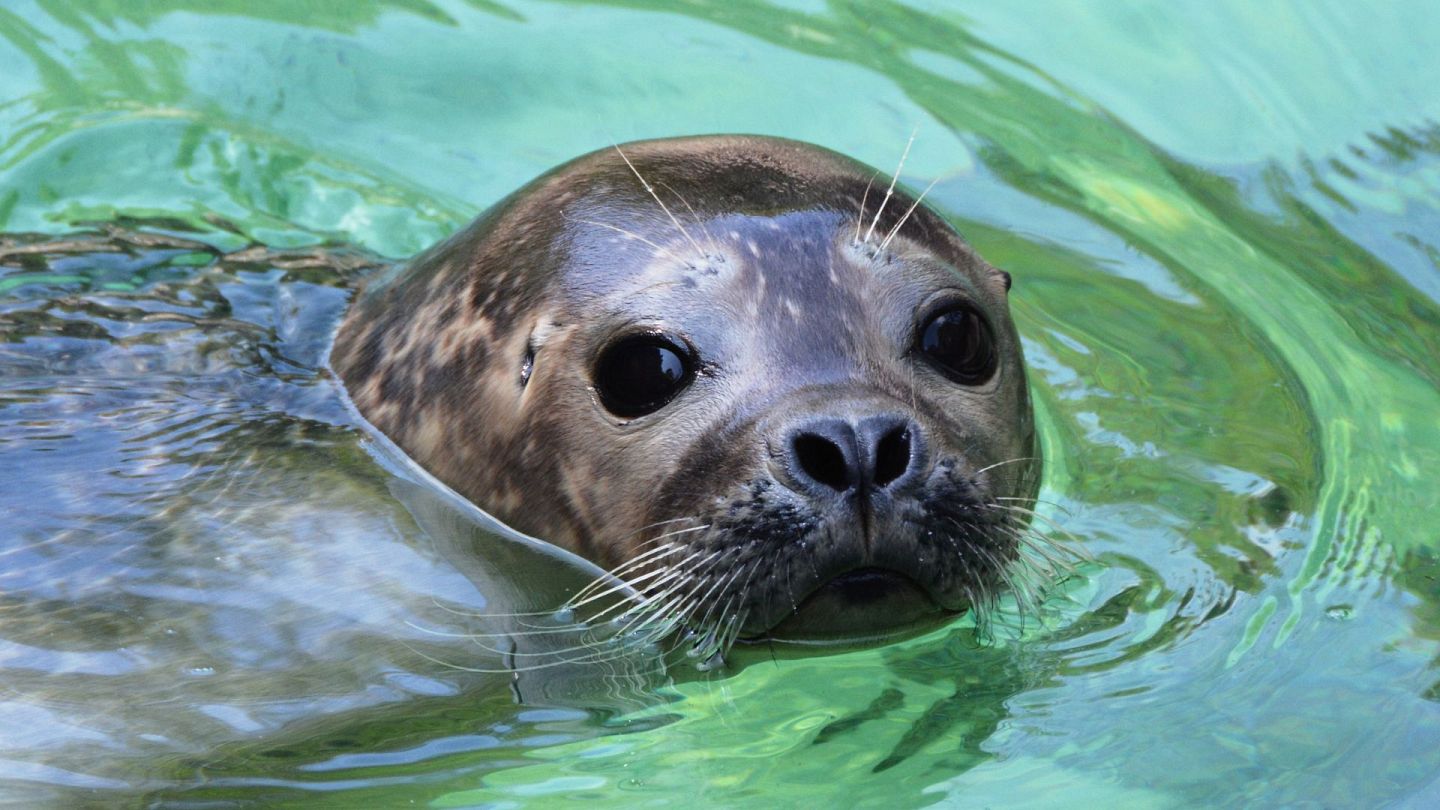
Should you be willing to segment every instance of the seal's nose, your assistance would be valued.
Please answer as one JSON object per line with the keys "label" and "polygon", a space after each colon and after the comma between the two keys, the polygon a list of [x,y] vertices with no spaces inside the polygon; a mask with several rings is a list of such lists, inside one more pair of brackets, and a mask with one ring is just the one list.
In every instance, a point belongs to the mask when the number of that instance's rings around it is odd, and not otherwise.
{"label": "seal's nose", "polygon": [[843,494],[855,490],[883,490],[902,478],[920,463],[920,435],[917,426],[908,418],[892,415],[875,415],[856,421],[844,418],[824,418],[803,423],[790,431],[786,445],[790,471],[796,481],[811,489]]}

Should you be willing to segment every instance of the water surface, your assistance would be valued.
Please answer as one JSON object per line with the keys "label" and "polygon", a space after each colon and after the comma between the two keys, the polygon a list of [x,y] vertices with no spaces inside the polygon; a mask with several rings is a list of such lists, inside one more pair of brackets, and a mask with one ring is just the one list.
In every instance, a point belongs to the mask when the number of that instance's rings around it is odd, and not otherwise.
{"label": "water surface", "polygon": [[[64,3],[34,0],[0,10],[0,232],[63,235],[115,225],[165,238],[126,252],[84,251],[46,261],[6,255],[0,285],[0,794],[26,804],[95,801],[507,806],[561,799],[625,806],[687,803],[875,806],[1427,806],[1440,799],[1440,507],[1440,103],[1434,5],[1017,3],[635,2]],[[918,126],[905,174],[989,259],[1016,276],[1013,298],[1044,428],[1047,515],[1094,559],[1032,615],[1003,614],[983,633],[971,621],[879,650],[758,662],[724,678],[682,677],[640,701],[529,700],[446,664],[479,654],[458,632],[486,594],[432,546],[392,484],[406,471],[363,433],[323,368],[329,330],[362,272],[425,247],[540,171],[612,140],[735,130],[806,139],[888,168]],[[290,251],[218,257],[254,244]]]}

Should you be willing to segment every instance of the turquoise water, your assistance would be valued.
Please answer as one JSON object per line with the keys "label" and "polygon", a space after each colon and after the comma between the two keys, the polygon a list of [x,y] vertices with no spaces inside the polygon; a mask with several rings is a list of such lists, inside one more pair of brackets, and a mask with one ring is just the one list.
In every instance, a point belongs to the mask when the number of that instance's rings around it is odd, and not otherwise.
{"label": "turquoise water", "polygon": [[[0,285],[0,795],[22,803],[243,801],[331,806],[559,804],[857,806],[1432,806],[1440,797],[1440,492],[1440,58],[1430,42],[1440,16],[1434,4],[644,2],[177,3],[17,2],[0,7],[0,232],[61,235],[113,224],[195,240],[29,262],[4,253]],[[428,552],[390,484],[402,469],[364,436],[323,374],[324,339],[363,267],[419,251],[546,167],[616,140],[738,130],[810,140],[887,168],[919,127],[905,174],[989,259],[1015,275],[1014,301],[1044,430],[1048,517],[1093,559],[1033,616],[1001,615],[986,633],[967,622],[899,645],[841,655],[763,660],[722,678],[681,677],[644,704],[527,703],[449,666],[474,650],[444,635],[485,599],[453,564]],[[293,250],[285,262],[214,256],[253,243]],[[303,257],[317,244],[356,246],[350,264]]]}

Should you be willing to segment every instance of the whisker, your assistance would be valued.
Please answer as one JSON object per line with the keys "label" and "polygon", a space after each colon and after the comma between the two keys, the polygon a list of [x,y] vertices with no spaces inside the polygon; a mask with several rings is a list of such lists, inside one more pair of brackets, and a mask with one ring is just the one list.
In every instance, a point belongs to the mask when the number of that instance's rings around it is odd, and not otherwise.
{"label": "whisker", "polygon": [[672,567],[661,567],[627,580],[621,580],[610,587],[601,592],[592,594],[581,600],[567,602],[564,607],[572,610],[581,607],[612,594],[632,590],[638,590],[636,586],[649,580],[660,578],[652,586],[678,575],[677,571]]}
{"label": "whisker", "polygon": [[1058,544],[1031,529],[1018,531],[1016,539],[1024,545],[1026,549],[1042,557],[1051,565],[1068,572],[1073,570],[1077,564],[1091,561],[1089,555],[1084,549]]}
{"label": "whisker", "polygon": [[471,619],[502,619],[525,618],[554,616],[555,610],[497,613],[490,613],[477,610],[469,610],[452,607],[441,603],[437,598],[432,596],[430,600],[433,607],[450,614]]}
{"label": "whisker", "polygon": [[[656,564],[659,558],[683,551],[690,551],[689,547],[671,543],[667,543],[649,550],[636,557],[622,563],[591,582],[577,592],[565,603],[565,607],[576,607],[588,600],[589,593],[598,588],[618,584],[622,586],[633,582],[625,578],[632,572],[647,565]],[[687,532],[703,530],[709,525],[667,533],[656,539],[663,539]],[[679,565],[685,563],[684,559],[671,565]]]}
{"label": "whisker", "polygon": [[720,248],[713,235],[709,230],[708,227],[695,210],[680,193],[666,183],[660,183],[659,185],[672,193],[686,208],[690,213],[695,224],[699,226],[706,238],[710,243],[712,250],[712,256],[718,258],[721,254]]}
{"label": "whisker", "polygon": [[[666,568],[656,569],[660,576],[648,586],[653,590],[668,587],[672,581],[683,578],[688,575],[681,567],[691,561],[708,553],[703,550],[696,550],[675,564]],[[659,597],[643,594],[625,601],[620,601],[601,611],[589,619],[594,622],[628,603],[635,609],[642,611],[649,609]],[[628,615],[628,610],[618,616]],[[591,597],[590,601],[597,597]],[[647,578],[652,575],[646,574]]]}
{"label": "whisker", "polygon": [[875,228],[892,194],[919,128],[915,127],[911,134],[901,157],[899,164],[879,207],[866,233],[863,242],[868,244]]}
{"label": "whisker", "polygon": [[864,224],[864,220],[866,204],[868,200],[868,195],[872,187],[873,181],[879,172],[877,171],[871,175],[862,195],[859,212],[856,222],[856,229],[854,243],[858,245],[861,241],[860,234]]}
{"label": "whisker", "polygon": [[[587,585],[571,597],[565,606],[571,608],[579,606],[594,589],[614,584],[617,579],[622,585],[629,584],[625,578],[629,573],[648,564],[654,564],[657,557],[662,557],[686,548],[673,543],[667,543],[644,552],[638,556],[622,563]],[[686,533],[708,529],[710,524],[667,532],[640,544],[641,548],[650,544]],[[675,565],[683,564],[686,560],[682,560]]]}
{"label": "whisker", "polygon": [[734,617],[729,611],[739,596],[738,592],[727,599],[722,607],[720,617],[716,623],[708,628],[705,633],[686,654],[708,664],[713,657],[720,655],[723,650],[722,639],[727,629],[726,622]]}
{"label": "whisker", "polygon": [[686,547],[673,543],[666,543],[651,548],[605,572],[599,577],[592,581],[571,597],[571,601],[581,598],[591,590],[609,583],[615,579],[622,579],[625,574],[637,568],[649,564],[653,564],[658,557],[662,557]]}
{"label": "whisker", "polygon": [[[675,614],[674,607],[685,602],[689,598],[689,594],[680,591],[724,554],[725,549],[707,552],[698,552],[682,561],[681,566],[698,555],[706,555],[691,571],[675,570],[672,578],[664,580],[667,584],[673,580],[674,584],[667,587],[663,591],[647,598],[636,613],[636,617],[619,632],[638,632],[662,615]],[[651,614],[650,618],[642,622],[638,627],[634,626],[636,621],[643,617],[647,612]],[[679,592],[675,598],[670,597]]]}
{"label": "whisker", "polygon": [[696,628],[696,632],[703,632],[708,625],[708,616],[714,611],[715,602],[710,602],[710,606],[705,615],[696,621],[693,615],[698,608],[706,603],[717,590],[722,594],[729,583],[735,578],[734,572],[730,577],[720,577],[715,579],[703,594],[698,594],[692,591],[677,609],[683,615],[690,616],[690,624]]}
{"label": "whisker", "polygon": [[1046,505],[1066,515],[1070,515],[1074,512],[1064,504],[1054,501],[1037,498],[1016,497],[1002,496],[993,496],[990,500],[997,501],[1014,501]]}
{"label": "whisker", "polygon": [[1001,466],[1028,461],[1033,461],[1040,460],[1035,457],[1020,457],[998,462],[976,470],[972,473],[972,477],[977,476],[983,473]]}
{"label": "whisker", "polygon": [[1052,530],[1063,534],[1066,538],[1079,546],[1082,542],[1079,538],[1049,517],[1034,510],[1014,505],[1008,505],[996,503],[991,503],[990,508],[1003,510],[1030,518],[1042,521]]}
{"label": "whisker", "polygon": [[[597,664],[617,660],[628,654],[624,651],[604,655],[584,656],[528,665],[521,667],[510,666],[501,668],[474,667],[457,664],[437,658],[406,644],[405,646],[413,653],[437,665],[457,671],[485,674],[495,674],[504,675],[527,672],[574,664]],[[513,656],[515,652],[494,648],[486,648],[502,656]]]}
{"label": "whisker", "polygon": [[580,223],[608,229],[622,234],[641,242],[664,254],[673,260],[682,264],[689,264],[689,262],[683,259],[668,249],[647,238],[626,229],[613,225],[592,220],[576,219],[575,221]]}
{"label": "whisker", "polygon": [[[587,625],[579,625],[561,629],[577,633],[583,637],[586,633],[597,634],[592,638],[583,638],[577,643],[549,650],[535,651],[523,651],[516,649],[502,649],[481,640],[496,637],[523,637],[543,635],[542,632],[522,632],[491,634],[472,634],[468,638],[475,646],[483,650],[511,658],[542,658],[559,655],[567,655],[584,650],[596,650],[604,645],[625,645],[619,633],[610,633],[602,636],[598,635],[602,627],[594,627]],[[609,655],[616,657],[627,653],[622,649],[618,654],[604,652],[602,649],[593,655]],[[567,662],[578,662],[587,658],[570,658]]]}
{"label": "whisker", "polygon": [[476,669],[476,672],[501,674],[524,673],[548,669],[561,666],[577,665],[596,666],[620,660],[633,656],[633,651],[617,648],[610,651],[598,651],[592,654],[564,658],[548,662],[527,664],[523,666],[512,666],[506,669],[500,670]]}
{"label": "whisker", "polygon": [[[716,603],[711,601],[712,595],[718,591],[723,594],[740,574],[744,570],[743,566],[737,564],[728,577],[717,578],[710,588],[701,597],[701,603],[710,602],[710,607],[697,623],[702,626],[708,625],[710,616],[714,611]],[[740,590],[743,591],[743,585]]]}
{"label": "whisker", "polygon": [[[748,616],[749,609],[747,608],[732,617],[733,621],[733,631],[729,635],[729,639],[724,641],[715,654],[722,656],[732,646],[739,634],[745,620]],[[747,593],[750,582],[764,558],[757,556],[751,565],[744,581],[735,592],[735,597],[741,600],[743,605],[743,597]],[[729,610],[728,601],[725,610]]]}
{"label": "whisker", "polygon": [[721,654],[732,648],[736,641],[745,621],[748,617],[749,610],[745,609],[731,617],[731,629],[722,641]]}
{"label": "whisker", "polygon": [[940,178],[937,177],[924,189],[889,233],[882,241],[877,250],[884,251],[926,196]]}
{"label": "whisker", "polygon": [[[675,226],[701,257],[705,255],[704,251],[665,204],[648,181],[646,181],[617,143],[613,147],[646,191],[652,197]],[[684,262],[687,266],[690,262]]]}
{"label": "whisker", "polygon": [[533,628],[528,630],[476,631],[450,632],[424,627],[405,619],[404,624],[416,630],[436,637],[472,640],[486,638],[531,637],[580,632],[595,629],[585,623],[573,622],[546,628],[535,625],[523,625]]}
{"label": "whisker", "polygon": [[622,539],[627,539],[643,532],[649,529],[678,522],[699,520],[693,516],[681,517],[658,521],[642,526],[637,529],[622,536]]}

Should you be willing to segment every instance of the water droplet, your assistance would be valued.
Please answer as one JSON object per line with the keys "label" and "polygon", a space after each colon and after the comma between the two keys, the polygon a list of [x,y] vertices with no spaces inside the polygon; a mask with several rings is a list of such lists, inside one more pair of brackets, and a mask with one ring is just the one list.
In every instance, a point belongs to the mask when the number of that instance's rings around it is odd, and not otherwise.
{"label": "water droplet", "polygon": [[1354,612],[1353,606],[1346,604],[1338,604],[1327,607],[1324,614],[1329,618],[1336,621],[1347,621],[1353,618]]}

